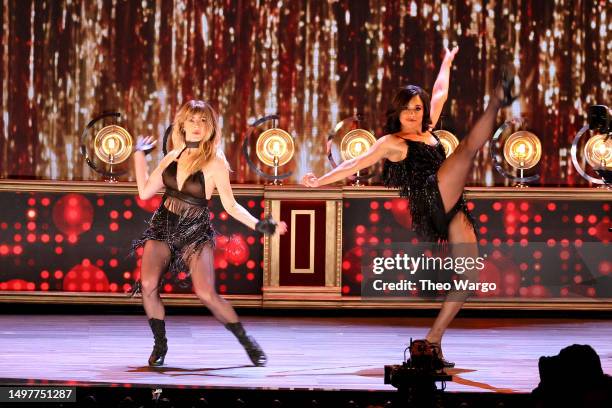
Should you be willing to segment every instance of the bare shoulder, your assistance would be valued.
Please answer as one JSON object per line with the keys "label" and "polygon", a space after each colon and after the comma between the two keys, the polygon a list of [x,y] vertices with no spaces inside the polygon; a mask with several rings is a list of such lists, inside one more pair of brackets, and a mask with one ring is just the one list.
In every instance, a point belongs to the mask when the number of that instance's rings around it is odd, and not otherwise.
{"label": "bare shoulder", "polygon": [[162,158],[157,167],[163,171],[171,162],[175,160],[178,155],[178,151],[172,150]]}
{"label": "bare shoulder", "polygon": [[215,154],[204,166],[205,170],[210,173],[211,172],[228,172],[229,166],[226,158],[224,154],[221,150],[217,150]]}
{"label": "bare shoulder", "polygon": [[399,137],[395,134],[387,134],[380,139],[385,139],[385,142],[388,152],[387,158],[391,161],[401,161],[407,154],[408,145],[405,140]]}
{"label": "bare shoulder", "polygon": [[178,156],[180,152],[179,150],[172,150],[165,155],[160,163],[167,163],[176,159]]}
{"label": "bare shoulder", "polygon": [[394,134],[387,134],[378,139],[378,140],[381,144],[386,146],[390,148],[392,148],[397,144],[399,139],[401,142],[401,139]]}

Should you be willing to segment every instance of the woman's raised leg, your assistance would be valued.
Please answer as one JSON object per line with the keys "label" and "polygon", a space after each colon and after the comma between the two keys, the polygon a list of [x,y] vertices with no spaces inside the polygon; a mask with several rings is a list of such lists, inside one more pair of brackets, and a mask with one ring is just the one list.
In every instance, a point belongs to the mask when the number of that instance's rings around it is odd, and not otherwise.
{"label": "woman's raised leg", "polygon": [[469,173],[472,169],[474,157],[492,135],[501,103],[497,98],[493,98],[483,114],[469,133],[460,143],[453,153],[443,162],[437,172],[438,186],[444,206],[445,212],[448,213],[454,206],[462,195]]}

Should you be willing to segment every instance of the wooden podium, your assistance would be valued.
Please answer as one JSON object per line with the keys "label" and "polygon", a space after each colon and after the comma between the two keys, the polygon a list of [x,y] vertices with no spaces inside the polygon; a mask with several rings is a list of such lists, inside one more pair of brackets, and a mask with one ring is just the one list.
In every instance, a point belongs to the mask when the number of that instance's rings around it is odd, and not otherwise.
{"label": "wooden podium", "polygon": [[299,301],[302,306],[321,307],[341,301],[342,220],[342,188],[308,189],[298,186],[266,186],[264,192],[265,214],[287,223],[287,233],[281,236],[269,237],[264,238],[264,273],[262,295],[262,303],[264,307],[284,307]]}

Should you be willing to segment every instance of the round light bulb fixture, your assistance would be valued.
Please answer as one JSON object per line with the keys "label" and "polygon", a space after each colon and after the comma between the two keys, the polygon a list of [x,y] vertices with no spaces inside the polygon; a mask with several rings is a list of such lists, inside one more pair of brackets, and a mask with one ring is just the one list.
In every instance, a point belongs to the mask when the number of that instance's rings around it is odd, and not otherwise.
{"label": "round light bulb fixture", "polygon": [[433,132],[439,139],[444,149],[446,157],[448,157],[452,154],[459,144],[458,138],[452,133],[446,130],[437,130]]}
{"label": "round light bulb fixture", "polygon": [[268,166],[281,166],[289,162],[293,156],[295,151],[294,141],[292,136],[284,130],[279,128],[273,128],[264,131],[258,137],[256,145],[256,152],[257,156],[261,162]]}

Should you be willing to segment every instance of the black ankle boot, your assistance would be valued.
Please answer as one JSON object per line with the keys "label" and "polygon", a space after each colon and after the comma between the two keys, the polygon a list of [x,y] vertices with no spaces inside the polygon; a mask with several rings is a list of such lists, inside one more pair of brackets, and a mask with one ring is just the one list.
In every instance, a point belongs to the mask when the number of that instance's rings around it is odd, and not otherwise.
{"label": "black ankle boot", "polygon": [[149,366],[159,366],[163,365],[165,356],[167,352],[167,341],[165,327],[165,321],[159,319],[151,318],[149,320],[149,324],[153,333],[155,341],[153,350],[149,358],[148,362]]}
{"label": "black ankle boot", "polygon": [[411,339],[409,347],[410,355],[410,366],[421,370],[432,371],[439,371],[447,368],[451,368],[455,366],[455,363],[446,360],[443,355],[440,343],[432,343],[425,339],[419,340],[413,340]]}
{"label": "black ankle boot", "polygon": [[441,344],[439,343],[430,343],[430,344],[437,356],[437,357],[444,368],[451,368],[455,367],[455,363],[449,361],[445,359],[441,348]]}
{"label": "black ankle boot", "polygon": [[234,334],[247,353],[250,359],[255,366],[265,366],[267,361],[267,357],[256,341],[251,337],[247,335],[241,323],[237,322],[238,323],[229,323],[224,326]]}

